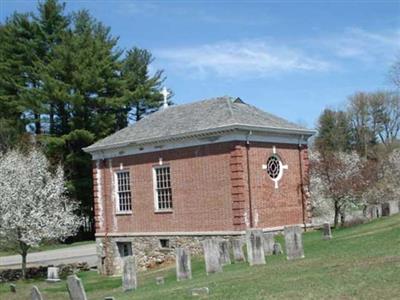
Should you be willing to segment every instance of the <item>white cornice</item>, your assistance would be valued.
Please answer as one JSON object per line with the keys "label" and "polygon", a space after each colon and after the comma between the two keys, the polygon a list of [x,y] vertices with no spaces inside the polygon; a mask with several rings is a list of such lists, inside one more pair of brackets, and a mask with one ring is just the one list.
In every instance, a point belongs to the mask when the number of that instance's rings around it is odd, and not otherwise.
{"label": "white cornice", "polygon": [[172,140],[163,142],[159,141],[153,143],[141,144],[131,144],[127,143],[113,148],[91,151],[92,157],[93,160],[113,158],[117,157],[148,153],[174,149],[178,149],[209,144],[214,144],[226,142],[239,141],[259,142],[283,144],[307,144],[307,142],[309,135],[297,134],[268,133],[260,131],[252,131],[252,135],[248,135],[250,130],[242,130],[222,131],[194,136],[190,138],[183,138],[179,140]]}

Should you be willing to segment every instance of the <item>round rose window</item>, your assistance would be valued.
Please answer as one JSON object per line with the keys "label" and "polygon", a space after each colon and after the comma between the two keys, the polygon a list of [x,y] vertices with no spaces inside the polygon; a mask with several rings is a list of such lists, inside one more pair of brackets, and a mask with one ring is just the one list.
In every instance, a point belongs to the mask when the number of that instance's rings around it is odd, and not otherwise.
{"label": "round rose window", "polygon": [[268,175],[273,179],[276,179],[279,175],[281,171],[281,164],[279,159],[277,156],[273,155],[274,156],[270,156],[267,161],[266,167]]}

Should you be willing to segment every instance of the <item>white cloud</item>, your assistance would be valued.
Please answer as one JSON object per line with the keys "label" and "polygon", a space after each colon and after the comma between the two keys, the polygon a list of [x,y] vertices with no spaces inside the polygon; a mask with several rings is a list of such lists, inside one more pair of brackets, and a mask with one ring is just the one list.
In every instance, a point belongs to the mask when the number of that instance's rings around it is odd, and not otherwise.
{"label": "white cloud", "polygon": [[154,51],[155,56],[167,66],[171,66],[176,70],[181,70],[185,73],[204,77],[210,74],[215,74],[221,77],[259,77],[274,76],[278,74],[294,72],[318,72],[344,70],[355,66],[348,63],[360,63],[364,66],[373,66],[377,63],[389,64],[400,50],[400,31],[380,32],[372,32],[357,28],[346,29],[342,34],[332,34],[305,40],[295,38],[286,44],[280,43],[276,40],[269,39],[263,40],[244,40],[236,42],[228,41],[193,46],[161,49]]}
{"label": "white cloud", "polygon": [[251,75],[252,76],[264,76],[275,75],[282,72],[305,71],[323,71],[331,69],[333,66],[328,62],[317,58],[313,58],[296,49],[291,49],[281,46],[273,46],[273,43],[268,43],[256,40],[250,40],[239,42],[222,42],[194,47],[172,48],[155,51],[156,57],[169,63],[176,67],[197,72],[201,74],[209,72],[214,73],[220,76],[231,77]]}
{"label": "white cloud", "polygon": [[372,32],[357,28],[349,28],[344,31],[343,34],[330,37],[322,40],[322,45],[331,50],[333,54],[340,58],[359,60],[366,62],[374,62],[378,61],[382,62],[386,60],[392,60],[394,55],[400,50],[400,31],[397,30],[381,32]]}

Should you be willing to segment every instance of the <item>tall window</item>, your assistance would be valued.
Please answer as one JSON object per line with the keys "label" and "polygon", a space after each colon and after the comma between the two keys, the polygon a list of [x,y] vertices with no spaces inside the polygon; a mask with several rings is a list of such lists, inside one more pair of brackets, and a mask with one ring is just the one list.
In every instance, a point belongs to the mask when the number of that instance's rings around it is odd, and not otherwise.
{"label": "tall window", "polygon": [[168,210],[172,209],[172,193],[170,175],[170,166],[158,166],[153,169],[154,180],[155,186],[155,202],[156,210]]}
{"label": "tall window", "polygon": [[130,175],[129,171],[121,171],[116,173],[117,183],[118,204],[117,208],[119,212],[128,212],[132,210],[132,201],[131,197],[130,180]]}

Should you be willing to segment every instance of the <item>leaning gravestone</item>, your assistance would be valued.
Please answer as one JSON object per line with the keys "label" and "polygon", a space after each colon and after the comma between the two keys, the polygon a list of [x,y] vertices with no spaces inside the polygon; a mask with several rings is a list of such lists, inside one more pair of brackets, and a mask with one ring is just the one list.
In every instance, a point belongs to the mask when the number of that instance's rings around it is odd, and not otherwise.
{"label": "leaning gravestone", "polygon": [[302,228],[299,226],[289,226],[284,228],[285,243],[287,259],[289,260],[301,258],[304,258],[304,253],[302,239]]}
{"label": "leaning gravestone", "polygon": [[272,233],[265,233],[264,236],[264,254],[267,255],[272,255],[273,253],[273,247],[275,242],[274,238],[274,234]]}
{"label": "leaning gravestone", "polygon": [[246,261],[245,256],[243,250],[243,243],[241,239],[236,239],[232,241],[233,257],[235,262],[237,262]]}
{"label": "leaning gravestone", "polygon": [[11,284],[9,285],[10,289],[11,294],[12,293],[16,293],[16,285],[15,284]]}
{"label": "leaning gravestone", "polygon": [[86,294],[82,283],[81,279],[79,278],[75,275],[71,275],[67,277],[67,286],[70,299],[71,300],[87,300]]}
{"label": "leaning gravestone", "polygon": [[48,267],[47,272],[47,277],[46,281],[49,282],[58,282],[60,281],[59,274],[59,268],[57,267]]}
{"label": "leaning gravestone", "polygon": [[42,296],[39,290],[36,286],[33,286],[31,290],[31,300],[43,300]]}
{"label": "leaning gravestone", "polygon": [[220,261],[223,266],[226,265],[231,264],[231,262],[229,250],[229,241],[225,240],[220,240],[219,245],[220,257]]}
{"label": "leaning gravestone", "polygon": [[177,281],[179,281],[192,278],[191,263],[191,259],[189,250],[184,248],[176,248],[176,271]]}
{"label": "leaning gravestone", "polygon": [[137,287],[136,265],[136,260],[134,256],[126,256],[128,257],[124,257],[123,262],[122,283],[122,287],[124,292],[126,292],[131,290],[135,290]]}
{"label": "leaning gravestone", "polygon": [[265,258],[263,244],[263,240],[264,238],[262,230],[256,229],[251,229],[246,231],[246,241],[247,249],[248,261],[251,266],[254,265],[265,264]]}
{"label": "leaning gravestone", "polygon": [[202,242],[204,253],[205,262],[207,275],[211,273],[222,272],[222,266],[220,262],[219,251],[219,241],[215,239],[206,239],[202,241]]}
{"label": "leaning gravestone", "polygon": [[323,238],[324,240],[328,240],[332,239],[332,237],[331,228],[329,223],[324,223],[323,226]]}

